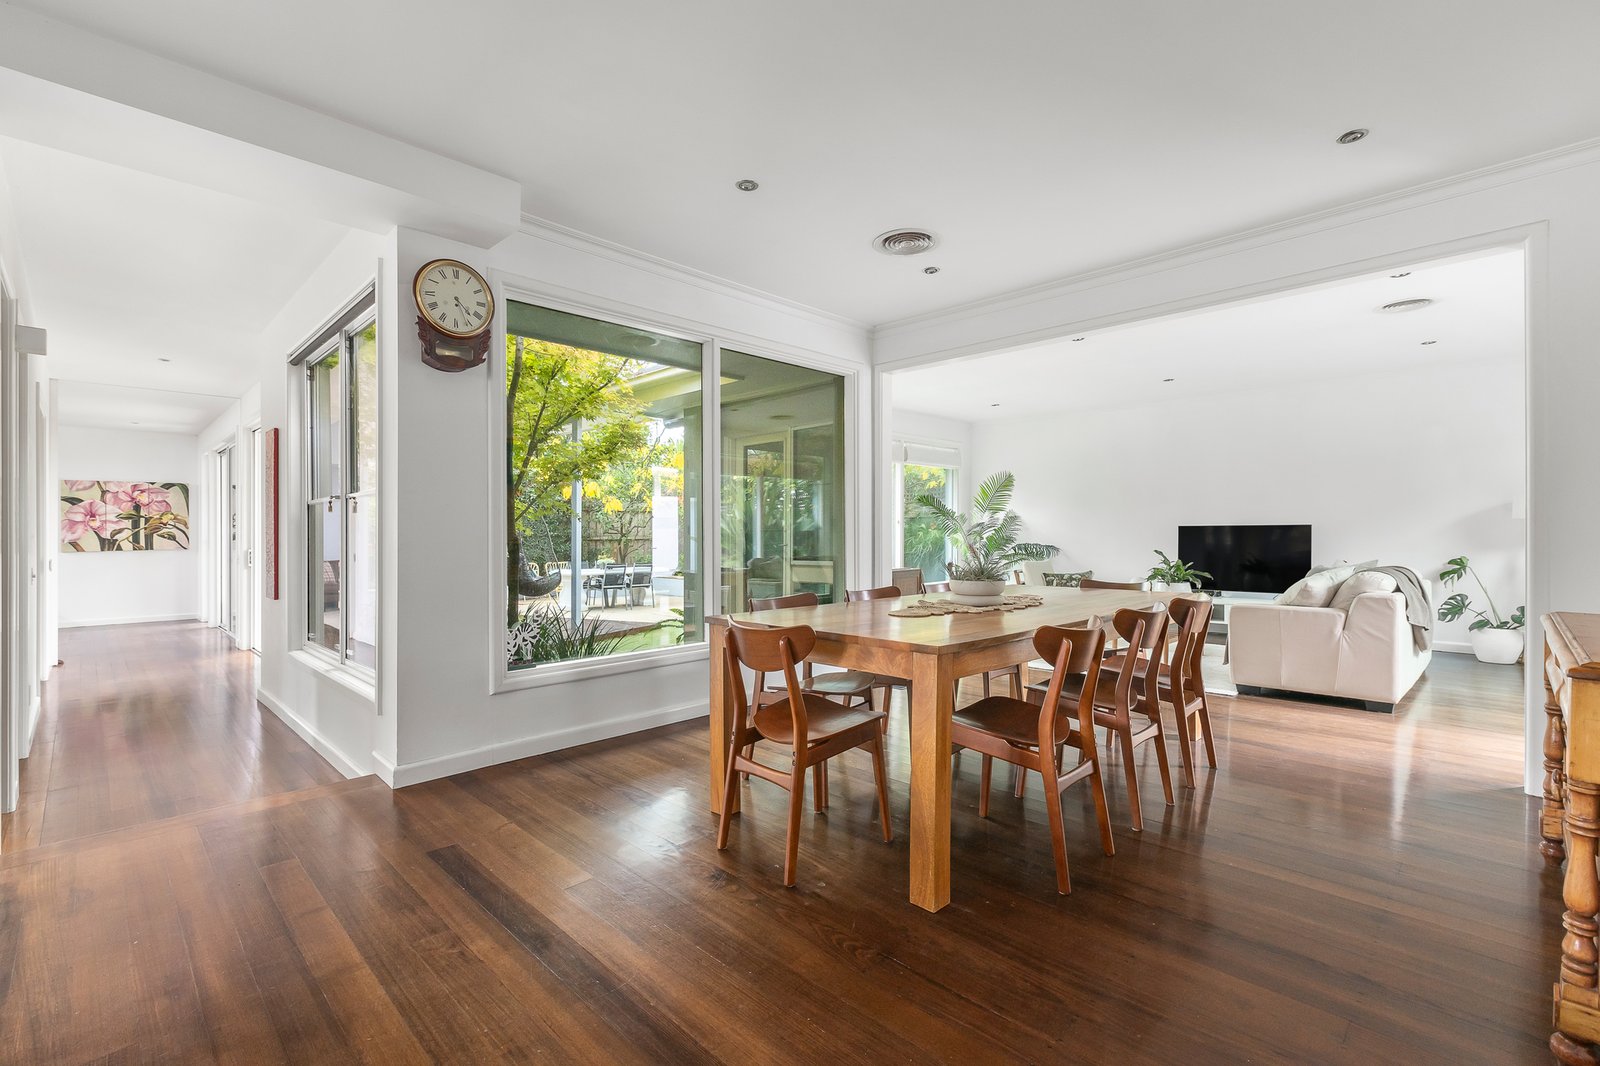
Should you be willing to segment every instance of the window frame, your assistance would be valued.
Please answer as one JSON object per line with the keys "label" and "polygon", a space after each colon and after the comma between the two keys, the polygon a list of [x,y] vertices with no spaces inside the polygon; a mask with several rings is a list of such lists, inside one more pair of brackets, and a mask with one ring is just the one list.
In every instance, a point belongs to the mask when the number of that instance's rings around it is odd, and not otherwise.
{"label": "window frame", "polygon": [[[720,507],[721,373],[723,348],[839,376],[844,380],[844,440],[846,580],[856,588],[870,570],[871,544],[862,545],[858,488],[870,477],[870,465],[861,459],[863,377],[871,367],[692,319],[572,292],[504,271],[492,270],[487,276],[496,293],[495,328],[499,343],[490,342],[486,390],[486,460],[494,484],[489,519],[492,565],[485,620],[488,624],[491,695],[706,660],[709,654],[708,638],[686,644],[541,665],[536,669],[511,670],[505,660],[505,486],[506,481],[505,350],[508,305],[514,300],[701,344],[702,352],[701,593],[706,618],[717,616],[712,609],[720,586]],[[689,695],[683,706],[703,705],[704,696]]]}
{"label": "window frame", "polygon": [[[909,465],[948,470],[951,475],[948,481],[947,503],[954,509],[960,511],[961,491],[965,460],[961,448],[950,442],[897,437],[893,442],[892,477],[893,492],[892,553],[893,565],[898,568],[906,568],[905,550],[905,467]],[[949,463],[919,463],[910,461],[906,453],[907,444],[946,450],[953,456]],[[945,565],[954,561],[957,555],[946,540]]]}
{"label": "window frame", "polygon": [[[300,524],[302,606],[298,650],[333,670],[346,671],[371,686],[376,684],[377,669],[354,660],[350,653],[351,642],[349,620],[350,502],[353,497],[369,502],[369,511],[378,522],[378,485],[363,485],[354,493],[349,491],[354,473],[352,440],[356,424],[356,409],[354,341],[359,334],[372,327],[380,355],[378,371],[381,375],[381,338],[378,334],[378,309],[375,303],[340,312],[326,329],[334,334],[310,349],[311,354],[290,368],[300,373],[299,430]],[[320,581],[312,574],[313,558],[320,560],[320,549],[314,553],[309,507],[338,501],[340,556],[339,606],[340,632],[338,650],[330,649],[312,632],[311,609],[320,598]],[[340,381],[342,392],[340,430],[337,435],[338,484],[329,486],[337,491],[328,496],[315,496],[313,432],[314,406],[312,391],[316,366],[337,353],[341,356]],[[376,665],[381,618],[375,598],[373,626],[374,660]],[[375,402],[381,401],[381,388],[374,377]],[[374,445],[381,466],[381,450],[375,436]],[[375,428],[381,434],[381,415]],[[296,646],[291,630],[291,647]]]}

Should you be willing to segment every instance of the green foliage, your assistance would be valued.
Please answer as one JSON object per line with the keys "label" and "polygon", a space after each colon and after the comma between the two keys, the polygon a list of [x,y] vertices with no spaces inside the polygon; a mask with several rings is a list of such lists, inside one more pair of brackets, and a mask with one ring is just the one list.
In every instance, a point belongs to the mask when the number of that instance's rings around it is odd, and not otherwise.
{"label": "green foliage", "polygon": [[575,623],[566,614],[534,605],[510,629],[508,636],[508,659],[513,666],[558,662],[612,654],[624,638],[624,634],[602,633],[599,621],[586,620]]}
{"label": "green foliage", "polygon": [[1158,549],[1153,552],[1158,555],[1160,562],[1151,568],[1146,580],[1163,582],[1170,585],[1175,584],[1188,583],[1198,590],[1203,584],[1202,579],[1213,579],[1213,574],[1195,569],[1192,564],[1168,557],[1163,551]]}
{"label": "green foliage", "polygon": [[945,468],[907,464],[902,467],[903,497],[903,554],[905,565],[919,568],[927,580],[939,581],[945,579],[948,539],[930,512],[917,501],[925,494],[948,499],[947,472]]}
{"label": "green foliage", "polygon": [[1468,575],[1477,583],[1488,604],[1488,611],[1481,611],[1473,608],[1467,593],[1457,591],[1443,601],[1438,610],[1438,618],[1442,621],[1455,621],[1470,613],[1476,619],[1467,626],[1472,631],[1491,628],[1513,630],[1525,627],[1525,606],[1518,606],[1508,618],[1501,616],[1481,579],[1471,567],[1467,556],[1451,558],[1439,573],[1440,580],[1449,588]]}
{"label": "green foliage", "polygon": [[1018,541],[1021,525],[1021,517],[1009,509],[1015,485],[1014,474],[1002,470],[984,480],[974,495],[971,510],[964,513],[955,511],[939,497],[931,493],[922,493],[915,501],[930,513],[935,527],[942,535],[958,544],[962,560],[947,567],[952,579],[972,581],[1003,581],[1015,563],[1025,560],[1045,560],[1058,553],[1054,545]]}

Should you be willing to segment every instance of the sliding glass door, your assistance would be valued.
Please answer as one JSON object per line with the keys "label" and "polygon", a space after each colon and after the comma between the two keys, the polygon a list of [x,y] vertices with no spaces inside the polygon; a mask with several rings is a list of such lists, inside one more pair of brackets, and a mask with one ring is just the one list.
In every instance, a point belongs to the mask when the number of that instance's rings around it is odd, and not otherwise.
{"label": "sliding glass door", "polygon": [[841,376],[724,349],[721,367],[721,611],[746,611],[750,600],[813,591],[823,603],[843,599],[845,568],[844,380]]}

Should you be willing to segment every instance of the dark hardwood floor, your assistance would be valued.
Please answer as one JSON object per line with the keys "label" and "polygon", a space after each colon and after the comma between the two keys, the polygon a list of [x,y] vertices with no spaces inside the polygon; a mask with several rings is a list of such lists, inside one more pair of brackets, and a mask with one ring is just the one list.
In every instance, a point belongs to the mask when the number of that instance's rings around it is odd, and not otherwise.
{"label": "dark hardwood floor", "polygon": [[225,634],[196,622],[63,629],[60,636],[61,664],[45,687],[40,720],[31,754],[22,764],[18,810],[0,817],[7,851],[119,829],[244,800],[341,780],[342,776],[278,718],[254,704],[254,655],[234,649]]}
{"label": "dark hardwood floor", "polygon": [[[755,782],[726,853],[714,851],[715,822],[705,808],[703,721],[391,792],[374,779],[335,782],[289,734],[270,790],[240,751],[266,748],[273,718],[249,705],[247,662],[180,630],[130,633],[127,674],[68,670],[55,680],[55,759],[75,751],[63,789],[88,786],[94,757],[106,797],[131,788],[130,802],[67,801],[59,828],[48,789],[38,846],[0,856],[0,1062],[595,1062],[1544,1063],[1559,908],[1559,879],[1537,857],[1533,801],[1521,795],[1520,672],[1442,654],[1396,716],[1262,699],[1214,700],[1220,763],[1168,810],[1148,787],[1143,835],[1128,831],[1119,773],[1110,776],[1117,855],[1101,855],[1085,790],[1071,790],[1066,805],[1074,894],[1056,895],[1040,785],[1015,801],[998,773],[990,820],[976,818],[977,759],[963,759],[955,789],[953,906],[931,916],[907,904],[906,722],[897,716],[890,743],[896,842],[878,839],[869,760],[852,752],[835,765],[831,811],[805,815],[797,889],[780,887],[785,794]],[[153,798],[127,718],[142,708],[168,737],[187,736],[180,770],[208,780],[202,799]],[[79,748],[68,745],[73,705],[86,718]],[[1155,782],[1154,753],[1145,747],[1141,770]],[[106,684],[127,691],[103,708]]]}

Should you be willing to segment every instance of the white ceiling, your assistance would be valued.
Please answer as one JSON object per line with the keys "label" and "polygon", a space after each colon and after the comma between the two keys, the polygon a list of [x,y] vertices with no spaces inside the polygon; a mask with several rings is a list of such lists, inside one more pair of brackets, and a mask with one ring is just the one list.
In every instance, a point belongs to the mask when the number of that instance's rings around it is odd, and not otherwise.
{"label": "white ceiling", "polygon": [[[873,325],[1214,237],[1600,135],[1600,5],[1574,0],[1515,5],[1498,0],[1415,3],[1262,4],[1257,0],[1148,4],[1021,0],[1003,5],[940,0],[828,3],[619,0],[604,4],[460,0],[441,9],[368,0],[220,4],[211,0],[24,0],[23,6],[520,181],[526,212]],[[892,259],[869,250],[874,235],[897,226],[929,227],[944,245],[922,258]],[[1374,130],[1368,141],[1340,148],[1333,138],[1357,125]],[[763,183],[752,195],[732,188],[745,176]]]}
{"label": "white ceiling", "polygon": [[234,400],[225,396],[210,396],[69,380],[55,383],[58,425],[175,433],[196,435],[223,413]]}
{"label": "white ceiling", "polygon": [[347,231],[333,224],[292,215],[245,200],[36,145],[0,137],[0,165],[11,190],[35,323],[48,328],[48,372],[52,377],[161,388],[187,393],[237,396],[259,378],[257,335]]}
{"label": "white ceiling", "polygon": [[[1502,252],[1410,267],[1408,276],[1395,279],[1398,269],[1265,299],[1149,321],[1034,346],[892,375],[892,407],[980,423],[1181,398],[1190,399],[1304,381],[1479,362],[1521,360],[1525,349],[1523,260],[1521,251]],[[1379,312],[1381,305],[1411,298],[1433,298],[1433,305],[1409,312]]]}

